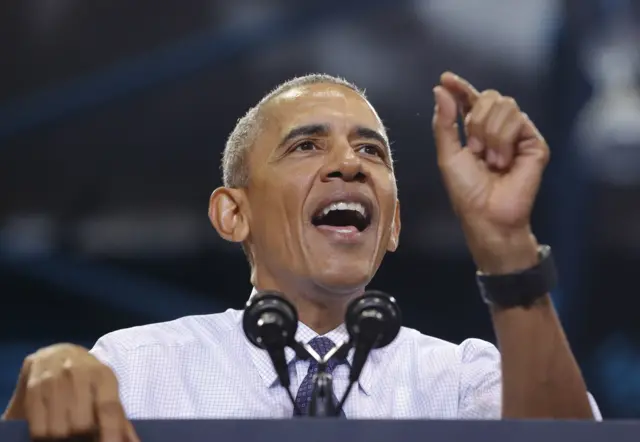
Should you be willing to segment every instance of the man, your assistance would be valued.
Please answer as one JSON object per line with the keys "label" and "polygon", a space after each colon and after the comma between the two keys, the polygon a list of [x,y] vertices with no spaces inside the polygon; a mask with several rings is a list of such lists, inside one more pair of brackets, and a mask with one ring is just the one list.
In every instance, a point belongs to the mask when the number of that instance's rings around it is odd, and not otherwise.
{"label": "man", "polygon": [[[480,276],[481,289],[488,301],[501,353],[490,343],[471,339],[457,346],[404,328],[389,346],[373,351],[344,409],[347,418],[599,418],[597,407],[591,401],[550,299],[549,250],[539,247],[531,231],[530,214],[549,152],[544,140],[514,100],[491,90],[478,93],[468,82],[448,72],[434,89],[435,105],[433,123],[439,167]],[[387,251],[395,251],[399,244],[400,212],[391,153],[383,123],[359,89],[343,80],[324,75],[312,75],[287,82],[270,94],[240,120],[229,138],[223,158],[224,186],[212,192],[209,211],[210,221],[224,239],[242,244],[251,265],[251,282],[257,290],[279,290],[296,306],[301,321],[297,338],[311,344],[320,352],[348,336],[342,323],[347,302],[364,292]],[[104,440],[137,440],[128,418],[287,418],[294,410],[273,369],[266,353],[250,345],[242,333],[242,311],[230,310],[220,314],[197,316],[110,333],[100,339],[91,352],[67,343],[40,350],[26,359],[13,397],[4,416],[8,419],[27,419],[33,437],[56,437],[99,429]],[[304,411],[309,402],[310,380],[317,366],[288,357],[296,404]],[[341,397],[346,387],[350,361],[331,367],[337,396]],[[468,144],[462,148],[456,123],[458,111],[463,112]]]}

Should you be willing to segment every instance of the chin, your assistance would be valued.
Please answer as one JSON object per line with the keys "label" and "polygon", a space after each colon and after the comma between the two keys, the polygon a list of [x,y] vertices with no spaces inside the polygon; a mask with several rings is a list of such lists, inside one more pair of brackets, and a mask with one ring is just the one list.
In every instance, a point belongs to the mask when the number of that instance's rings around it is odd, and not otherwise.
{"label": "chin", "polygon": [[328,292],[344,295],[352,295],[356,292],[362,292],[371,280],[372,276],[370,271],[370,267],[345,265],[340,268],[333,269],[329,267],[325,267],[321,274],[315,275],[314,279],[317,284],[322,287]]}

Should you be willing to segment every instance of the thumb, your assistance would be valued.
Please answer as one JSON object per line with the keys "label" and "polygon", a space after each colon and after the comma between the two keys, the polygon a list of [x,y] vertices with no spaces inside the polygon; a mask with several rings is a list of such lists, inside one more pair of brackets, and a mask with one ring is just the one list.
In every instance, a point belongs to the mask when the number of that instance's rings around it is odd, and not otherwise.
{"label": "thumb", "polygon": [[456,100],[450,92],[441,86],[437,86],[433,89],[435,101],[435,108],[432,123],[437,153],[440,160],[446,159],[458,153],[462,148],[459,137],[457,119],[457,107]]}

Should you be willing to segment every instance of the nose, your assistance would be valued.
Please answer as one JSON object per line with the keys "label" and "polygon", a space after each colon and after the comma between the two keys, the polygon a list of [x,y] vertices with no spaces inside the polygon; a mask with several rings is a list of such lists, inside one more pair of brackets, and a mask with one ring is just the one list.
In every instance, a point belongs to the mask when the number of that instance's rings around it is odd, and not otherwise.
{"label": "nose", "polygon": [[363,182],[367,180],[367,175],[364,170],[361,158],[348,143],[340,143],[340,145],[334,146],[328,156],[322,171],[322,177],[323,181],[331,181],[336,179],[340,179],[346,182]]}

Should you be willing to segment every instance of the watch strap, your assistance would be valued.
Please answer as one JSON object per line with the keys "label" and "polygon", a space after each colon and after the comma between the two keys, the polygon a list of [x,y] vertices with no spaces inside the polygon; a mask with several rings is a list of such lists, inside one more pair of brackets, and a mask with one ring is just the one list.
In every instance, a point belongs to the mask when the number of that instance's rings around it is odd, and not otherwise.
{"label": "watch strap", "polygon": [[539,263],[528,269],[510,274],[498,275],[485,274],[480,271],[476,272],[476,280],[482,297],[485,303],[506,308],[513,307],[528,307],[554,289],[557,284],[557,272],[550,246],[541,244],[538,248]]}

